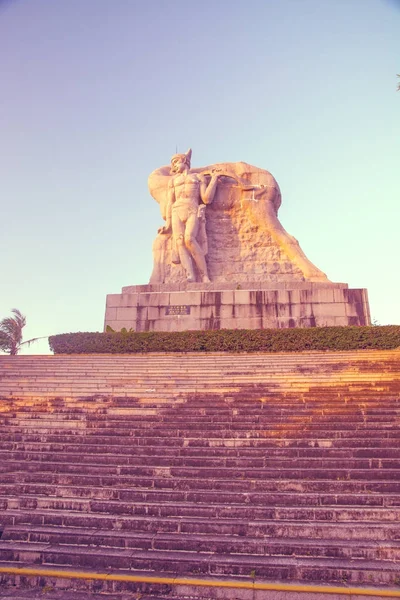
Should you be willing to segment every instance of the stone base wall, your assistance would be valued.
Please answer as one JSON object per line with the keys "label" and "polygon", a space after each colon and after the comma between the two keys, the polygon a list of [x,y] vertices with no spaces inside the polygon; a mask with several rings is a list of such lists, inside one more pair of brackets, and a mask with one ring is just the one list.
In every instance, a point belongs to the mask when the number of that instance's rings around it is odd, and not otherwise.
{"label": "stone base wall", "polygon": [[227,284],[190,284],[168,285],[162,284],[124,287],[121,294],[111,294],[107,296],[105,323],[118,332],[123,327],[137,331],[170,331],[224,329],[253,329],[326,326],[370,325],[370,317],[367,289],[348,289],[347,284],[335,283],[292,282],[288,283],[268,283],[256,282],[243,285]]}

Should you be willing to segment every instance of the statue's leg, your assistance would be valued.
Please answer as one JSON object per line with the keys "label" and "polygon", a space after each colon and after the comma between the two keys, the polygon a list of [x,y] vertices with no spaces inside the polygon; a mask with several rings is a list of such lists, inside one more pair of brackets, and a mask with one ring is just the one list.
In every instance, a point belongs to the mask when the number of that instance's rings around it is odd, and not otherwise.
{"label": "statue's leg", "polygon": [[202,282],[206,283],[210,282],[205,256],[196,238],[199,228],[200,223],[197,214],[197,209],[195,213],[194,210],[189,216],[186,225],[184,241],[186,246],[192,255],[201,276]]}
{"label": "statue's leg", "polygon": [[189,252],[185,245],[184,238],[185,240],[185,224],[179,217],[176,211],[172,211],[172,219],[171,217],[173,235],[175,244],[179,255],[180,261],[186,273],[187,281],[190,282],[195,282],[195,277],[192,260]]}

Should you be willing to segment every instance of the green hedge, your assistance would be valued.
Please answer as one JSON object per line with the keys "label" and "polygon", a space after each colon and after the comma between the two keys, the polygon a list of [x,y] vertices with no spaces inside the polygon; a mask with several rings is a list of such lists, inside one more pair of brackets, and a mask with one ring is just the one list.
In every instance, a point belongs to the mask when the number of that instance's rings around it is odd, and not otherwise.
{"label": "green hedge", "polygon": [[159,352],[218,352],[222,351],[237,352],[297,352],[311,350],[334,350],[338,351],[364,349],[392,349],[400,347],[400,326],[389,326],[357,327],[324,327],[288,329],[187,331],[177,332],[123,332],[105,333],[95,332],[62,334],[49,337],[50,349],[56,354],[95,353],[136,353]]}

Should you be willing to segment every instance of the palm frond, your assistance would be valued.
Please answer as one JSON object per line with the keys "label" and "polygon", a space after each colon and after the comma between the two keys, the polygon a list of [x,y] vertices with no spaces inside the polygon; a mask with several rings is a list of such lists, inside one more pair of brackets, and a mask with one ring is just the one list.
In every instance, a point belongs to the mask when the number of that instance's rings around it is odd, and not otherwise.
{"label": "palm frond", "polygon": [[28,345],[28,347],[33,343],[39,340],[44,339],[48,339],[49,336],[40,336],[42,337],[33,338],[29,340],[22,342],[21,342],[20,346],[22,346],[26,344]]}
{"label": "palm frond", "polygon": [[22,335],[22,330],[26,323],[26,317],[16,308],[12,309],[13,317],[6,317],[0,321],[1,344],[0,348],[8,352],[12,355],[17,354],[22,341],[23,333]]}
{"label": "palm frond", "polygon": [[14,308],[10,311],[14,314],[14,319],[16,322],[21,328],[22,329],[26,324],[26,318],[18,309]]}
{"label": "palm frond", "polygon": [[0,332],[0,351],[5,352],[9,351],[10,347],[9,346],[9,339],[8,335],[5,332],[1,331]]}

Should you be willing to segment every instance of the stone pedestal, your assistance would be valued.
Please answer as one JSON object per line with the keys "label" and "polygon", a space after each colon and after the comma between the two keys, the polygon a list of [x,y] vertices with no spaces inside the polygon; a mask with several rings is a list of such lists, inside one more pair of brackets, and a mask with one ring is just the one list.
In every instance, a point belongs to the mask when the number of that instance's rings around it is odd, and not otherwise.
{"label": "stone pedestal", "polygon": [[124,287],[121,294],[111,294],[107,296],[105,323],[117,331],[123,328],[139,331],[170,331],[224,329],[254,329],[329,326],[370,325],[370,317],[367,289],[349,289],[347,284],[326,282],[292,282],[247,282],[239,284],[217,282],[208,284],[197,283],[163,284]]}

